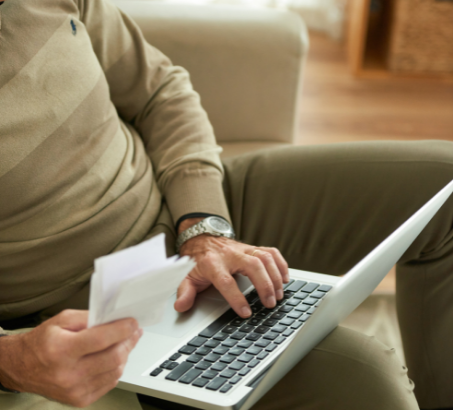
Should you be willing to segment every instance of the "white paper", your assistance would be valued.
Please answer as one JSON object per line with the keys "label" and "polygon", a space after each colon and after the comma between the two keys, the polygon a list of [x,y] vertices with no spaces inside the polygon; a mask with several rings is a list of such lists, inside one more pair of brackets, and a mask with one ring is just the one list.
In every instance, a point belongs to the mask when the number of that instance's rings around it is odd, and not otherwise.
{"label": "white paper", "polygon": [[140,327],[150,326],[161,321],[167,300],[175,293],[180,283],[184,278],[195,266],[195,262],[187,257],[178,259],[178,257],[166,258],[165,241],[165,235],[161,234],[138,245],[107,256],[96,259],[94,272],[91,279],[89,317],[88,327],[94,326],[124,318],[133,317],[139,322]]}

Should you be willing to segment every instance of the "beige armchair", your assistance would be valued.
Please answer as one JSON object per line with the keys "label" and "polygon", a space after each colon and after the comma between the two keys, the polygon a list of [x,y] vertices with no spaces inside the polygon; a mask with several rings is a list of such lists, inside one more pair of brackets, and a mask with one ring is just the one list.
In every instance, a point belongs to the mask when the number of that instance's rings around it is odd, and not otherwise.
{"label": "beige armchair", "polygon": [[219,143],[224,149],[223,157],[259,149],[293,143],[297,122],[302,69],[308,46],[308,36],[305,26],[298,16],[287,11],[231,6],[186,5],[143,0],[121,0],[114,2],[135,20],[141,28],[148,42],[169,56],[174,64],[185,67],[189,71],[194,87],[201,96],[201,101],[211,120]]}

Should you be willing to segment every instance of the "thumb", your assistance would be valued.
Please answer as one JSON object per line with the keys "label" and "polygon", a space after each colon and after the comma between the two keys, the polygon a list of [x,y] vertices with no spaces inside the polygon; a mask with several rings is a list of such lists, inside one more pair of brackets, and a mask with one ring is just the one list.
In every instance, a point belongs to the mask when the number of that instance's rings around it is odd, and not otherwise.
{"label": "thumb", "polygon": [[181,283],[178,289],[177,294],[177,299],[174,305],[175,310],[179,312],[184,312],[188,310],[193,306],[197,293],[197,288],[193,282],[187,277],[181,282]]}

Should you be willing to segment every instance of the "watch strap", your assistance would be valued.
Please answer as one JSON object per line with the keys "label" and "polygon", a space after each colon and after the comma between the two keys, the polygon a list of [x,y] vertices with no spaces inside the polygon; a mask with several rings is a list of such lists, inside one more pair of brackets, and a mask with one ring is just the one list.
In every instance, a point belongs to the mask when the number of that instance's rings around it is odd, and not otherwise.
{"label": "watch strap", "polygon": [[234,232],[232,235],[226,234],[219,232],[213,232],[208,230],[204,222],[207,218],[190,227],[182,232],[178,235],[175,247],[178,254],[180,249],[185,242],[194,237],[207,233],[214,236],[223,237],[234,238]]}

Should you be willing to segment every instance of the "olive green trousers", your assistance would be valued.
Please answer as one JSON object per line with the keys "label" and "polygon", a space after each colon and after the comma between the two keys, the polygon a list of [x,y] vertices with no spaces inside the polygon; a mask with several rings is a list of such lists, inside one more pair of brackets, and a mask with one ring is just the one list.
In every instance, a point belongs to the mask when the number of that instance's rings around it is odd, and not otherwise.
{"label": "olive green trousers", "polygon": [[[260,151],[226,160],[224,189],[238,239],[244,242],[260,246],[273,246],[279,248],[291,267],[335,275],[342,275],[376,246],[453,178],[453,144],[445,141],[420,142],[376,142],[294,147]],[[397,309],[410,379],[392,347],[387,347],[375,339],[344,328],[338,327],[299,363],[253,407],[257,410],[299,409],[304,410],[405,410],[446,408],[453,405],[453,198],[447,202],[402,257],[397,266]],[[14,409],[61,410],[70,408],[34,395],[0,395],[0,409]],[[92,410],[141,409],[136,395],[116,389],[88,408]],[[170,252],[174,243],[174,230],[170,219],[164,213],[149,235],[165,231]],[[147,409],[156,409],[160,407],[143,405]]]}

